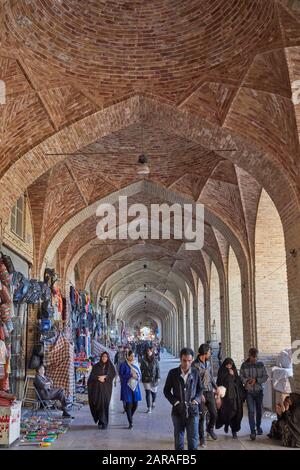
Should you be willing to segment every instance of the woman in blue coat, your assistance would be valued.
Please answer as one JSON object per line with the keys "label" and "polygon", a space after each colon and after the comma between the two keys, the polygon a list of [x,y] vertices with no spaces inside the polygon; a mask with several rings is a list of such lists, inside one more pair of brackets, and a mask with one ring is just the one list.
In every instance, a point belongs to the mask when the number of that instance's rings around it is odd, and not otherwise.
{"label": "woman in blue coat", "polygon": [[135,357],[133,352],[129,350],[126,361],[121,364],[119,370],[119,374],[121,385],[121,400],[126,404],[125,408],[129,424],[128,429],[132,429],[133,425],[133,421],[132,419],[138,405],[138,401],[142,399],[140,390],[139,383],[141,379],[141,372],[138,364],[133,361],[135,361]]}

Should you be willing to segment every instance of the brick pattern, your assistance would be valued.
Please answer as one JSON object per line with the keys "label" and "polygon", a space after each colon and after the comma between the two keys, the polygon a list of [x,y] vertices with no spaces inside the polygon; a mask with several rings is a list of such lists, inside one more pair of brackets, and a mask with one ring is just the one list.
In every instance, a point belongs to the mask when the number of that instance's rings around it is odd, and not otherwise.
{"label": "brick pattern", "polygon": [[231,356],[234,360],[238,368],[245,357],[244,350],[243,325],[242,303],[241,286],[241,275],[237,259],[232,249],[230,247],[228,262],[228,278],[229,300],[230,335],[230,348]]}
{"label": "brick pattern", "polygon": [[[280,350],[290,346],[291,342],[288,300],[287,281],[285,258],[284,236],[282,226],[278,214],[274,205],[265,191],[263,189],[258,208],[255,241],[255,246],[256,304],[258,344],[259,349],[265,354],[273,354]],[[266,235],[266,227],[272,227],[267,236]],[[277,269],[281,265],[283,265],[281,269]]]}

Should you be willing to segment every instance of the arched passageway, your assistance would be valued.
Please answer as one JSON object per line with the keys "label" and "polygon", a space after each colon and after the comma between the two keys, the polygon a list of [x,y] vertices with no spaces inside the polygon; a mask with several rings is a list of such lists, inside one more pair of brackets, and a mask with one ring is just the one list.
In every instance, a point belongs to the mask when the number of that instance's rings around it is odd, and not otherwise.
{"label": "arched passageway", "polygon": [[[55,269],[55,281],[51,288],[51,305],[43,305],[44,297],[29,303],[23,348],[13,359],[22,371],[35,343],[40,339],[39,320],[55,335],[60,331],[73,342],[74,352],[90,355],[93,340],[107,347],[126,343],[143,324],[176,358],[184,345],[196,350],[203,341],[222,342],[223,355],[231,355],[239,366],[250,347],[256,346],[271,366],[278,352],[300,338],[300,289],[299,99],[298,95],[300,44],[299,12],[294,2],[280,0],[223,2],[212,0],[201,2],[178,1],[170,8],[169,1],[149,2],[143,9],[139,0],[132,7],[122,0],[86,3],[83,10],[77,2],[34,2],[15,2],[8,0],[0,5],[0,234],[1,250],[15,260],[13,272],[23,271],[30,280],[44,281],[45,269]],[[151,224],[153,205],[174,207],[158,219],[170,222],[184,220],[183,216],[176,219],[176,208],[182,210],[187,204],[193,212],[201,203],[201,247],[196,250],[186,250],[187,232],[179,238],[173,226],[166,238],[161,227],[156,238],[144,236],[144,230],[134,239],[122,235],[135,214],[128,214],[123,203],[126,197],[127,207],[140,208],[143,215],[135,225]],[[115,239],[99,239],[97,232],[100,203],[115,211]],[[0,326],[9,331],[5,338],[8,352],[12,343],[14,315],[13,298],[2,300]],[[300,363],[293,365],[294,390],[300,392]],[[75,28],[68,28],[70,18],[74,19]],[[11,281],[17,283],[20,277],[13,275]]]}

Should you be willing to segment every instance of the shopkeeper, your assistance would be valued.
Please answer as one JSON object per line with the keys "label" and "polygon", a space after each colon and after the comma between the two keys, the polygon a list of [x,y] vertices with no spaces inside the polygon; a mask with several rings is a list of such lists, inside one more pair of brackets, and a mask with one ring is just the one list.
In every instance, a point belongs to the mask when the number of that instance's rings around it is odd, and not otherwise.
{"label": "shopkeeper", "polygon": [[71,418],[71,416],[67,410],[67,404],[63,388],[53,388],[53,383],[50,379],[45,376],[45,369],[43,365],[40,365],[36,370],[36,375],[34,380],[34,384],[40,396],[44,400],[57,400],[61,402],[61,406],[63,411],[63,417]]}

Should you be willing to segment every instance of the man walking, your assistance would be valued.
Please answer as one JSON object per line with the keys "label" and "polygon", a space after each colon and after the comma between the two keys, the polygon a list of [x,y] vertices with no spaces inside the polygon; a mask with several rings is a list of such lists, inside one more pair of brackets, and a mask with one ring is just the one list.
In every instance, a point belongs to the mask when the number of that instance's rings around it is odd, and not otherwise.
{"label": "man walking", "polygon": [[263,387],[268,378],[268,374],[263,362],[258,360],[258,350],[252,347],[249,351],[249,357],[242,365],[240,371],[240,376],[247,393],[246,398],[248,410],[248,415],[251,435],[250,436],[251,440],[256,440],[256,434],[261,435],[264,433],[261,427],[263,395]]}
{"label": "man walking", "polygon": [[209,344],[205,343],[200,345],[198,351],[198,355],[193,365],[197,370],[203,386],[203,394],[201,406],[201,413],[199,421],[199,434],[201,447],[206,447],[206,416],[209,411],[209,420],[207,424],[207,432],[215,441],[217,437],[214,430],[215,427],[217,416],[216,402],[215,401],[214,390],[217,391],[217,386],[214,379],[210,361],[211,355],[211,348]]}
{"label": "man walking", "polygon": [[199,405],[201,402],[202,387],[200,377],[196,370],[192,366],[194,351],[188,348],[183,348],[180,353],[180,366],[169,371],[164,388],[164,395],[172,405],[172,412],[171,414],[174,428],[175,450],[184,450],[184,441],[185,429],[187,433],[188,450],[197,450],[199,439],[198,431],[199,421]]}

